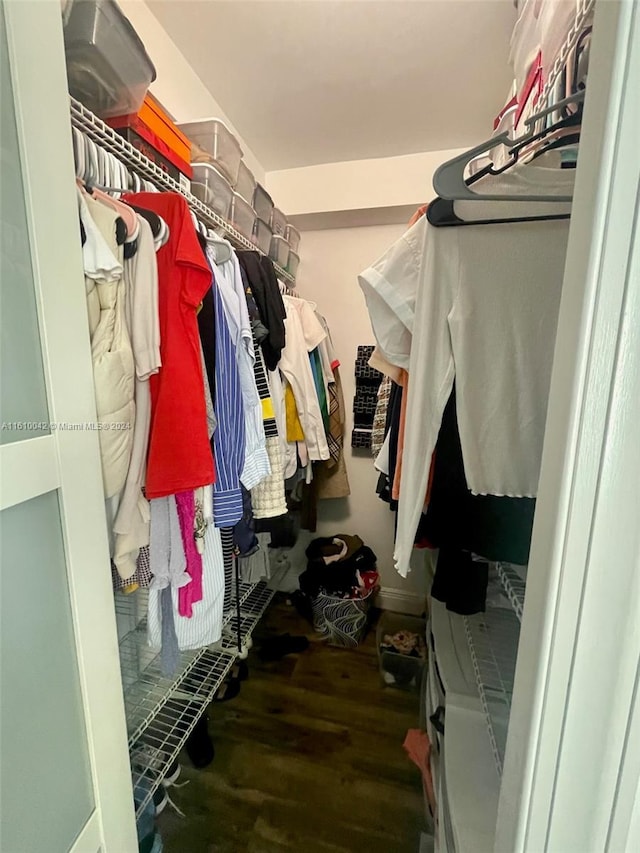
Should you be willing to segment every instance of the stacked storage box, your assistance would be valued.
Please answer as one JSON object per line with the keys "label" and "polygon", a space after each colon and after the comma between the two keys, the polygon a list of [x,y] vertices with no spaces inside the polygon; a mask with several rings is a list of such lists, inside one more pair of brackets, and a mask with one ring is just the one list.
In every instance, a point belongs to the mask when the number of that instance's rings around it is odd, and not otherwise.
{"label": "stacked storage box", "polygon": [[185,189],[189,189],[189,181],[192,177],[192,168],[190,164],[190,142],[173,122],[164,109],[151,94],[147,94],[140,109],[136,112],[108,119],[107,123],[112,127],[138,150],[166,172]]}
{"label": "stacked storage box", "polygon": [[298,252],[300,240],[300,233],[292,224],[287,223],[284,236],[288,243],[290,248],[288,264],[287,268],[289,273],[295,278],[297,271],[300,259]]}
{"label": "stacked storage box", "polygon": [[191,183],[191,193],[226,220],[230,218],[232,201],[234,195],[233,190],[225,177],[212,163],[204,162],[194,162],[192,166],[193,172],[193,179]]}
{"label": "stacked storage box", "polygon": [[224,218],[230,220],[234,228],[249,240],[255,240],[254,234],[256,217],[252,204],[255,182],[254,176],[242,159],[243,152],[235,136],[220,119],[216,118],[182,124],[181,128],[192,142],[192,162],[195,180],[191,191]]}
{"label": "stacked storage box", "polygon": [[192,143],[192,162],[210,162],[225,176],[232,188],[237,184],[243,152],[236,138],[221,120],[216,118],[180,124],[179,128]]}
{"label": "stacked storage box", "polygon": [[98,116],[103,118],[136,113],[140,108],[150,85],[156,79],[156,72],[142,42],[129,21],[120,10],[115,0],[84,0],[66,4],[63,15],[65,55],[70,94]]}
{"label": "stacked storage box", "polygon": [[257,218],[256,218],[254,239],[261,251],[273,258],[271,251],[272,237],[273,233],[271,227],[271,216],[274,205],[270,195],[258,182],[254,188],[253,203]]}

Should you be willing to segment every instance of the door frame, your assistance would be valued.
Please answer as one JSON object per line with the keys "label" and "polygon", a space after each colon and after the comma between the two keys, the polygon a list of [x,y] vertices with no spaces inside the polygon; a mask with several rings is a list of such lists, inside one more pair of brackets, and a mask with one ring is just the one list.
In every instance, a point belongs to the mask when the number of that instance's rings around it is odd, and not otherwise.
{"label": "door frame", "polygon": [[[96,423],[96,415],[83,269],[78,229],[78,215],[60,5],[58,0],[36,3],[3,0],[22,172],[50,421],[78,424]],[[96,809],[72,846],[73,853],[129,853],[138,850],[112,587],[100,458],[97,430],[52,430],[51,434],[0,447],[1,486],[0,508],[5,508],[55,489],[58,493]]]}
{"label": "door frame", "polygon": [[553,370],[541,475],[495,841],[495,853],[615,853],[640,849],[640,705],[638,694],[640,647],[640,320],[639,139],[640,135],[640,11],[634,0],[597,0],[587,94]]}

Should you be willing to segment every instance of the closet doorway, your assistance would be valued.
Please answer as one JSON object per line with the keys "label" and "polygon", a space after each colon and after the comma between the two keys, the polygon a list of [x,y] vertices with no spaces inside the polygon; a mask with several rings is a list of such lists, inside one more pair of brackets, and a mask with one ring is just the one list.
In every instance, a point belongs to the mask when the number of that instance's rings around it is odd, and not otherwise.
{"label": "closet doorway", "polygon": [[[76,218],[68,111],[59,8],[56,3],[39,4],[36,17],[31,2],[0,5],[1,159],[0,163],[2,248],[0,264],[1,338],[0,527],[2,572],[1,627],[2,851],[65,850],[75,853],[134,850],[135,834],[121,693],[111,689],[120,680],[108,567],[108,556],[88,336],[84,333],[69,334],[69,328],[86,329],[86,307],[82,290],[65,285],[79,281],[80,246],[70,225]],[[42,100],[49,97],[47,132],[43,134],[38,115]],[[40,75],[43,67],[50,69],[46,80]]]}

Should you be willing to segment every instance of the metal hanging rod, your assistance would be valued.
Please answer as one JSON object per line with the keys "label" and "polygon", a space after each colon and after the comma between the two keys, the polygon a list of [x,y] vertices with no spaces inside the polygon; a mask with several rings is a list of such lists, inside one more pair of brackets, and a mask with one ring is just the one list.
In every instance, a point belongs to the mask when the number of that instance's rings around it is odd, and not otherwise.
{"label": "metal hanging rod", "polygon": [[[256,245],[242,234],[230,223],[200,201],[149,159],[141,153],[76,99],[70,96],[70,110],[72,126],[88,136],[94,143],[112,154],[129,170],[137,173],[140,177],[150,181],[159,189],[180,194],[186,199],[192,211],[209,227],[222,230],[229,241],[237,248],[258,252],[263,254]],[[283,281],[291,283],[295,281],[294,277],[280,266],[274,263],[276,274]]]}

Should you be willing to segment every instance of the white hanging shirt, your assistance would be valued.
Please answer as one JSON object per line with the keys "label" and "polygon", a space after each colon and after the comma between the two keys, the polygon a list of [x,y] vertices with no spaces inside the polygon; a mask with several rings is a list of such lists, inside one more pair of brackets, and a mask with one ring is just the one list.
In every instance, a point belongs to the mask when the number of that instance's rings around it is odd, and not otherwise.
{"label": "white hanging shirt", "polygon": [[364,294],[378,349],[384,360],[394,367],[408,369],[414,323],[419,270],[423,255],[427,221],[424,215],[379,259],[359,276],[358,280]]}
{"label": "white hanging shirt", "polygon": [[[533,498],[537,492],[551,372],[569,226],[569,220],[437,228],[426,225],[423,258],[417,268],[408,262],[414,253],[409,247],[404,267],[394,256],[394,270],[403,270],[408,279],[400,283],[401,292],[417,292],[409,368],[410,377],[395,553],[397,570],[406,577],[415,534],[425,500],[429,471],[443,412],[455,379],[458,422],[467,484],[473,493]],[[572,195],[574,172],[529,166],[505,175],[491,184],[491,191]],[[514,217],[567,212],[565,205],[473,201],[455,206],[458,215],[467,220],[496,216]]]}
{"label": "white hanging shirt", "polygon": [[308,355],[326,338],[327,334],[315,315],[314,306],[303,299],[284,295],[283,300],[286,309],[285,330],[286,343],[281,355],[280,370],[291,385],[303,430],[310,461],[327,460],[330,456],[316,388]]}

